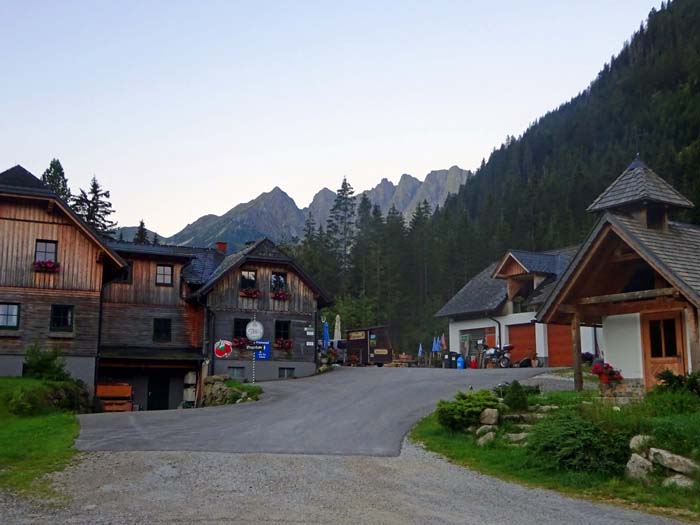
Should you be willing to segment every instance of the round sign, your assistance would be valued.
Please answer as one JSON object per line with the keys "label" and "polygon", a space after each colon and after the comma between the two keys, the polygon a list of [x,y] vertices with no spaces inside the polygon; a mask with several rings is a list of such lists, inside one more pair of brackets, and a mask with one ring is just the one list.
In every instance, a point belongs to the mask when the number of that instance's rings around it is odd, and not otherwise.
{"label": "round sign", "polygon": [[225,358],[229,357],[232,352],[233,346],[231,342],[224,340],[220,340],[215,343],[214,348],[215,355],[219,358]]}
{"label": "round sign", "polygon": [[254,320],[247,323],[246,328],[246,337],[252,341],[256,341],[260,340],[263,336],[264,332],[262,323],[256,320]]}

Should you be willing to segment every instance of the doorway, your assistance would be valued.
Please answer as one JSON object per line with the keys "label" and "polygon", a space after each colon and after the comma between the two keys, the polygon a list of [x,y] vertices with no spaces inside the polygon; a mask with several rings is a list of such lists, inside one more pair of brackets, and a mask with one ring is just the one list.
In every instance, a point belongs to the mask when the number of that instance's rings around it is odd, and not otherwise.
{"label": "doorway", "polygon": [[670,370],[675,374],[686,374],[686,358],[682,311],[676,312],[662,312],[642,315],[641,319],[644,368],[644,378],[645,386],[648,390],[658,383],[657,374],[665,370]]}
{"label": "doorway", "polygon": [[160,374],[149,375],[148,384],[148,393],[147,410],[166,410],[169,408],[170,378],[168,375]]}

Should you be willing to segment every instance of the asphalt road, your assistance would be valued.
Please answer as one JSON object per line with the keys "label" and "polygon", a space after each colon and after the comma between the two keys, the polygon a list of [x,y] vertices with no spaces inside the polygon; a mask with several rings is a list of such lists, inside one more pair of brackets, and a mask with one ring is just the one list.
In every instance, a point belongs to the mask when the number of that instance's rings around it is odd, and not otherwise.
{"label": "asphalt road", "polygon": [[403,437],[418,420],[432,410],[439,399],[451,397],[458,390],[467,390],[470,384],[475,389],[492,387],[505,380],[522,379],[541,373],[543,369],[475,370],[454,370],[407,368],[341,368],[327,374],[303,379],[262,383],[265,391],[261,402],[190,410],[92,414],[80,416],[81,432],[76,444],[78,450],[139,451],[213,451],[217,452],[395,456],[399,455]]}

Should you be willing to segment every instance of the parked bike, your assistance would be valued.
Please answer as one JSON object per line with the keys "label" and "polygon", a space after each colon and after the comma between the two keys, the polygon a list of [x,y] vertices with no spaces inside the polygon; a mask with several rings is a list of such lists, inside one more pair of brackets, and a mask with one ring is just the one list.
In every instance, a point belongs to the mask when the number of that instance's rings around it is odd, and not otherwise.
{"label": "parked bike", "polygon": [[511,357],[511,350],[513,349],[513,345],[507,344],[507,345],[491,347],[484,345],[481,355],[481,364],[482,368],[488,368],[491,363],[493,367],[504,368],[509,368],[512,366]]}

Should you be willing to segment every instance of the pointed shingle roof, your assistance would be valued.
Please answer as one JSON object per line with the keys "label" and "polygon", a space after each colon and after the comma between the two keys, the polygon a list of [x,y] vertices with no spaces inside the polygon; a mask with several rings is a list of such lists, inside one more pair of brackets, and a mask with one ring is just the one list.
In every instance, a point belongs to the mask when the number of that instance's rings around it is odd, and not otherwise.
{"label": "pointed shingle roof", "polygon": [[0,173],[0,186],[7,186],[9,187],[36,190],[50,191],[41,180],[36,177],[20,165],[17,165]]}
{"label": "pointed shingle roof", "polygon": [[668,205],[674,207],[691,208],[695,207],[690,201],[637,158],[627,168],[588,208],[589,212],[601,211],[641,202],[654,202]]}

